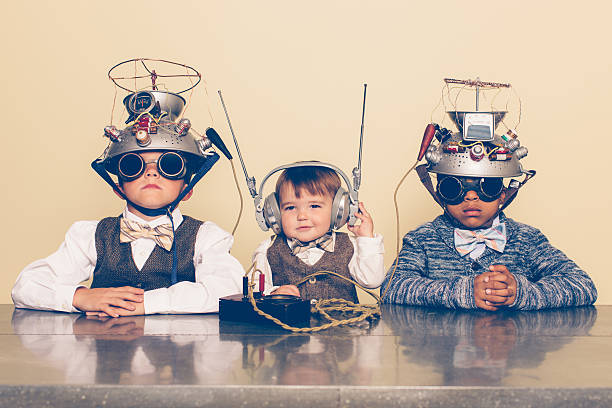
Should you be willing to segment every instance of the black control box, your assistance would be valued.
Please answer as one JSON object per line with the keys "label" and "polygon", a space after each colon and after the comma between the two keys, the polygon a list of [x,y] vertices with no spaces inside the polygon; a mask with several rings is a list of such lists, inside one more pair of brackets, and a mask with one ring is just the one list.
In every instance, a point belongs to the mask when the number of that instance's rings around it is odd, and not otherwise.
{"label": "black control box", "polygon": [[[289,325],[303,327],[309,326],[310,320],[310,302],[294,296],[286,295],[274,295],[262,296],[255,292],[254,296],[257,307],[264,312],[279,319],[284,323]],[[258,314],[254,309],[248,298],[241,294],[234,295],[223,297],[219,299],[219,319],[222,321],[234,321],[276,325],[274,322]]]}

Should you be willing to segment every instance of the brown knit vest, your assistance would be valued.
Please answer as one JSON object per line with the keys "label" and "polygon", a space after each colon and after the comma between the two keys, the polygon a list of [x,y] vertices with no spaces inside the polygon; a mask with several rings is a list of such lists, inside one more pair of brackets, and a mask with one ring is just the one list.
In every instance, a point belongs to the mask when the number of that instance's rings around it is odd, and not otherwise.
{"label": "brown knit vest", "polygon": [[[131,286],[149,290],[171,286],[172,256],[172,251],[168,251],[156,245],[140,272],[136,266],[132,257],[131,243],[120,243],[120,217],[109,217],[100,221],[96,229],[95,238],[97,257],[91,288]],[[183,216],[183,220],[175,232],[175,241],[177,260],[177,280],[195,282],[195,269],[193,263],[195,239],[202,222],[187,216]]]}
{"label": "brown knit vest", "polygon": [[[279,236],[267,250],[267,257],[272,273],[273,282],[275,286],[294,284],[309,274],[323,270],[332,271],[351,279],[348,266],[354,252],[354,247],[346,233],[336,233],[334,252],[325,252],[321,259],[311,267],[292,254],[284,237]],[[321,275],[299,286],[301,297],[305,299],[319,299],[342,298],[357,303],[358,299],[355,286],[348,282],[331,275]]]}

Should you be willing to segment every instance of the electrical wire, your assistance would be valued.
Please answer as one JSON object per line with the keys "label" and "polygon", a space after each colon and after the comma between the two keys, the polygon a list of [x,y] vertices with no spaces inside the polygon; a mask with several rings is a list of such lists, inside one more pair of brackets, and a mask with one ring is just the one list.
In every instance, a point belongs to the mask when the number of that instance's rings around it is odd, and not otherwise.
{"label": "electrical wire", "polygon": [[112,107],[111,112],[110,125],[113,125],[113,118],[116,101],[117,94],[118,90],[118,86],[114,86],[114,94]]}
{"label": "electrical wire", "polygon": [[238,227],[242,215],[244,204],[243,196],[240,187],[237,176],[235,167],[234,162],[233,160],[229,160],[231,165],[233,176],[240,200],[240,207],[238,215],[234,226],[232,230],[232,235],[233,237]]}
{"label": "electrical wire", "polygon": [[[283,322],[279,319],[259,309],[254,298],[253,291],[255,284],[254,276],[256,272],[262,273],[262,271],[254,267],[255,263],[246,271],[246,275],[251,274],[248,287],[248,298],[255,312],[259,315],[271,321],[285,329],[297,333],[309,333],[318,332],[329,328],[338,326],[358,323],[370,319],[374,319],[380,317],[379,296],[372,291],[364,287],[350,279],[331,271],[321,270],[306,276],[295,285],[299,285],[314,277],[324,275],[331,275],[354,284],[376,299],[377,304],[356,304],[350,301],[343,299],[325,299],[317,301],[311,308],[311,312],[318,314],[330,322],[328,323],[313,327],[297,327],[291,326]],[[332,312],[338,312],[346,314],[355,314],[356,316],[344,319],[336,319],[329,314]]]}
{"label": "electrical wire", "polygon": [[403,176],[398,183],[394,192],[394,203],[396,218],[396,256],[395,260],[393,264],[393,269],[389,277],[387,286],[382,292],[380,296],[379,301],[381,303],[390,287],[392,283],[393,277],[396,271],[399,260],[400,246],[400,222],[399,209],[397,201],[397,194],[401,185],[402,185],[407,176],[415,169],[419,161],[418,159],[413,165]]}

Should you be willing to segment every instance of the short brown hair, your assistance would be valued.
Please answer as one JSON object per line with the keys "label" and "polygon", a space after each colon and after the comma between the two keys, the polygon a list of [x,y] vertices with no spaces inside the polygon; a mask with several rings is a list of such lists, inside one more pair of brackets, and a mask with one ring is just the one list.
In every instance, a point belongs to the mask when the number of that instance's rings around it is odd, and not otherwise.
{"label": "short brown hair", "polygon": [[280,200],[280,190],[285,184],[289,184],[293,186],[297,198],[300,198],[300,192],[303,188],[311,194],[328,195],[333,198],[341,185],[340,179],[337,173],[330,168],[318,166],[302,166],[285,169],[278,178],[275,191],[278,200]]}

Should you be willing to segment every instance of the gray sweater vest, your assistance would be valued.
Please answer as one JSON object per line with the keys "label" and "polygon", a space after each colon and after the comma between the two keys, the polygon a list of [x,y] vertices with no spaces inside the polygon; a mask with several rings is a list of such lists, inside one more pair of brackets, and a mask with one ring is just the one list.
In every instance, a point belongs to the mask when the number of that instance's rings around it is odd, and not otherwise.
{"label": "gray sweater vest", "polygon": [[[351,279],[348,266],[354,252],[354,247],[346,233],[336,233],[334,252],[325,252],[321,259],[311,267],[292,254],[284,237],[278,237],[268,249],[267,257],[272,273],[273,282],[275,286],[295,284],[309,274],[323,270],[332,271]],[[358,304],[357,292],[354,285],[331,275],[321,275],[298,286],[303,299],[319,299],[342,298]]]}
{"label": "gray sweater vest", "polygon": [[[142,269],[138,270],[133,260],[130,243],[120,243],[120,217],[109,217],[100,221],[96,229],[95,238],[97,257],[91,288],[97,288],[130,286],[149,290],[171,286],[172,251],[168,251],[156,245]],[[175,241],[177,260],[177,280],[195,282],[195,269],[193,263],[195,239],[202,222],[187,216],[183,216],[183,221],[175,232]]]}

